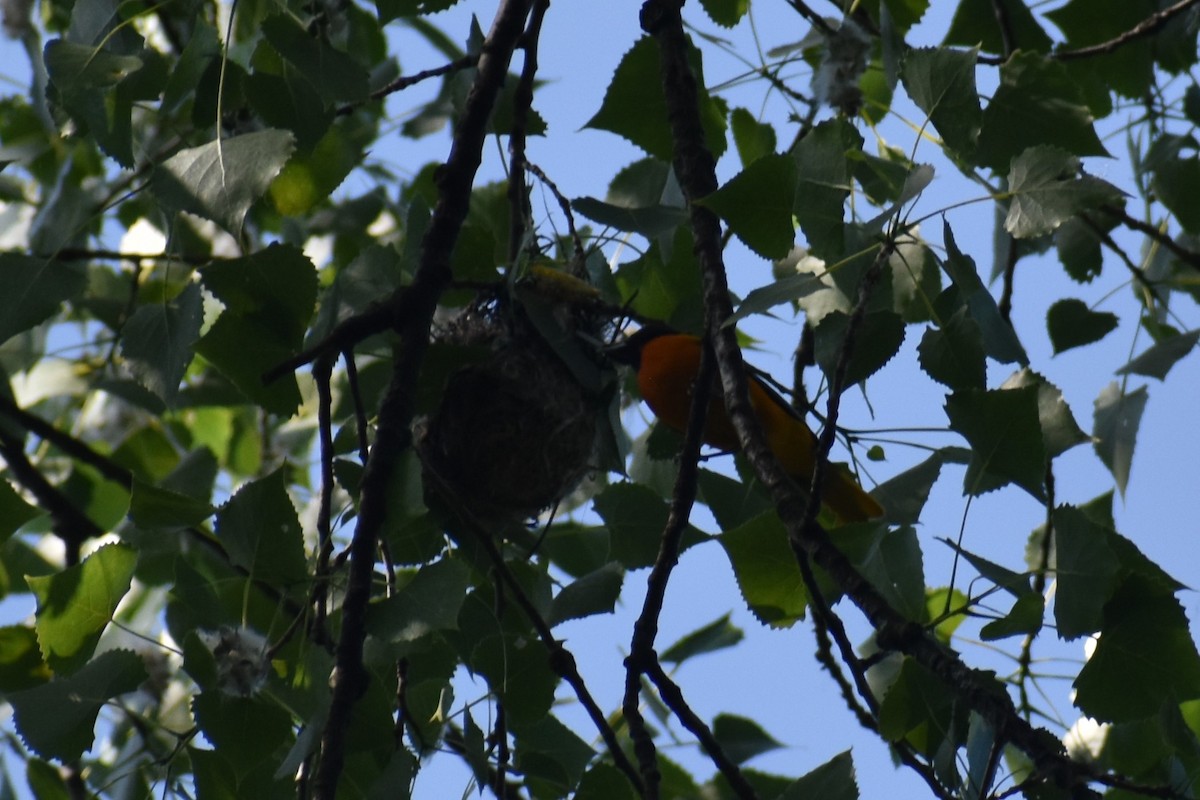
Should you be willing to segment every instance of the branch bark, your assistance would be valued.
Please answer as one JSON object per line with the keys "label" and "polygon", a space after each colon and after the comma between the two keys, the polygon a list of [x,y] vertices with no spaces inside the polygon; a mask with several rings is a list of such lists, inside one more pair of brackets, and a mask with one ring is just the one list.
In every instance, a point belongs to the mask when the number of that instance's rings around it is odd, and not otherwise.
{"label": "branch bark", "polygon": [[697,105],[697,88],[686,57],[687,42],[677,1],[649,0],[642,9],[643,28],[654,35],[661,47],[668,113],[675,144],[674,166],[681,187],[688,200],[696,253],[702,270],[708,334],[715,350],[726,404],[745,453],[758,477],[768,488],[794,545],[828,573],[876,629],[879,646],[906,654],[937,675],[994,728],[998,739],[1012,743],[1031,758],[1039,775],[1051,785],[1080,788],[1096,776],[1092,768],[1070,761],[1057,738],[1047,731],[1033,727],[1018,715],[1011,699],[990,674],[973,670],[919,626],[902,617],[832,544],[824,530],[814,522],[806,525],[810,513],[815,517],[770,450],[749,403],[744,368],[733,328],[723,325],[733,312],[720,245],[720,222],[712,212],[691,202],[716,190],[715,159],[706,148]]}
{"label": "branch bark", "polygon": [[500,5],[492,27],[483,44],[474,81],[456,130],[449,157],[437,176],[439,198],[422,244],[420,262],[412,285],[381,312],[401,335],[391,382],[380,407],[378,434],[363,475],[360,512],[351,543],[346,593],[342,610],[342,627],[335,655],[330,712],[321,740],[321,762],[314,780],[314,799],[334,800],[345,760],[344,741],[354,704],[365,690],[367,677],[363,663],[366,607],[371,595],[375,547],[386,517],[388,483],[401,453],[410,445],[418,371],[427,347],[430,327],[438,301],[451,282],[450,256],[466,216],[475,175],[481,162],[487,124],[530,10],[532,0],[505,0]]}

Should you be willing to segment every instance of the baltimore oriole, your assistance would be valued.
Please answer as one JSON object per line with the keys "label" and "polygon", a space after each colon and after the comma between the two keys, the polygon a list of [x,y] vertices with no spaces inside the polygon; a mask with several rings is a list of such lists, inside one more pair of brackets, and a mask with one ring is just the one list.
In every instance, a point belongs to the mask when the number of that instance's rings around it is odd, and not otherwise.
{"label": "baltimore oriole", "polygon": [[[702,350],[701,340],[694,335],[677,332],[664,325],[648,324],[607,351],[611,360],[635,367],[639,392],[660,421],[681,433],[686,429],[690,408],[691,388],[698,373]],[[751,375],[749,386],[750,400],[773,452],[788,473],[807,489],[813,474],[818,439],[793,408],[757,376]],[[822,500],[841,522],[864,521],[884,514],[881,505],[860,487],[847,469],[840,465],[831,465],[824,481]],[[718,386],[714,386],[702,440],[707,444],[725,451],[738,451],[740,443],[728,415]]]}

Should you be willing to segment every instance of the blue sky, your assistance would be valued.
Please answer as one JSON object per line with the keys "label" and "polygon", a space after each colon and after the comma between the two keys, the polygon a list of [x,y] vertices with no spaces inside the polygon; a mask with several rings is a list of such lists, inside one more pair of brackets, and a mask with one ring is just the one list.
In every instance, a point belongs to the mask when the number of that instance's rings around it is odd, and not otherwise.
{"label": "blue sky", "polygon": [[[668,593],[659,642],[663,646],[730,611],[748,636],[741,646],[688,662],[676,677],[702,718],[725,712],[753,717],[788,747],[750,762],[759,769],[798,776],[852,746],[863,797],[926,797],[918,778],[894,767],[883,744],[859,728],[813,657],[814,641],[806,623],[784,632],[764,629],[744,610],[724,552],[713,543],[685,553]],[[615,135],[582,127],[597,110],[619,58],[641,35],[636,18],[640,3],[598,3],[558,0],[547,15],[539,52],[541,76],[549,81],[537,94],[535,106],[549,124],[549,136],[530,140],[528,154],[569,197],[603,196],[613,173],[643,154]],[[1014,322],[1036,370],[1060,387],[1082,428],[1090,430],[1093,401],[1120,365],[1149,344],[1135,333],[1136,315],[1121,267],[1110,257],[1102,277],[1084,288],[1072,284],[1051,259],[1022,260],[1017,273]],[[1164,383],[1134,377],[1129,389],[1148,383],[1150,392],[1126,497],[1116,501],[1118,529],[1186,585],[1200,585],[1200,565],[1195,520],[1200,518],[1200,493],[1196,489],[1200,428],[1192,423],[1200,369],[1195,358],[1177,364]],[[963,525],[963,546],[1019,570],[1027,536],[1044,519],[1044,509],[1017,488],[974,499],[966,516],[961,470],[947,469],[935,489],[919,532],[929,585],[945,585],[950,577],[950,550],[935,539],[957,537]],[[869,383],[865,397],[854,390],[847,395],[841,423],[861,429],[945,427],[944,389],[917,370],[914,353],[921,329],[911,328],[901,354]],[[602,707],[613,710],[620,702],[623,680],[621,663],[645,585],[645,570],[628,574],[623,605],[615,616],[570,622],[559,629]],[[889,142],[936,166],[934,182],[916,204],[913,216],[923,216],[980,196],[980,189],[957,176],[932,144],[918,141],[919,112],[899,96],[895,108],[908,119],[890,117],[877,130]],[[1045,336],[1045,313],[1051,301],[1072,295],[1122,316],[1122,326],[1100,344],[1053,357]],[[809,26],[784,3],[756,4],[753,19],[728,32],[713,25],[693,1],[684,16],[701,31],[727,39],[754,61],[756,31],[764,50],[802,39]],[[1112,478],[1085,444],[1057,461],[1058,501],[1081,503],[1112,488]],[[801,329],[785,308],[777,319],[753,318],[742,327],[764,342],[749,360],[786,380],[791,373],[788,358]],[[993,208],[988,202],[952,208],[946,215],[961,248],[975,259],[985,277],[991,270]],[[404,175],[445,156],[448,138],[439,134],[417,142],[384,136],[372,154]],[[469,793],[469,772],[450,756],[434,760],[418,778],[416,797],[430,800]],[[726,98],[775,123],[782,143],[791,139],[784,103],[757,83],[730,90]],[[741,294],[770,280],[770,265],[734,240],[726,255],[733,289]],[[404,73],[441,64],[416,35],[396,23],[390,28]],[[465,40],[472,11],[487,29],[494,3],[466,2],[434,19],[453,39]],[[1123,134],[1105,139],[1116,160],[1089,159],[1088,170],[1129,190]],[[909,37],[910,45],[939,42],[954,4],[939,0]],[[889,445],[885,462],[868,464],[872,478],[883,481],[925,457],[920,449]],[[726,82],[745,71],[739,62],[706,47],[706,75],[710,84]],[[0,41],[0,74],[24,86],[23,52],[14,42]],[[434,87],[417,87],[388,99],[388,110],[399,123]],[[967,661],[1003,671],[1012,667],[1003,655],[977,643],[962,646]],[[1046,698],[1068,723],[1074,718],[1066,681],[1050,681]],[[1082,643],[1056,645],[1048,635],[1034,652],[1039,656],[1082,659]],[[503,177],[501,148],[489,143],[480,176],[494,181]],[[705,777],[712,768],[690,748],[667,752]],[[962,444],[955,435],[899,434],[917,444]],[[842,605],[854,642],[864,641],[868,632],[854,611]],[[920,231],[934,244],[940,244],[942,219],[935,216]],[[717,167],[723,180],[737,173],[736,155],[730,151]],[[990,363],[989,386],[998,386],[1012,370]],[[581,714],[563,711],[587,740],[593,733]],[[462,681],[455,708],[483,692]],[[562,226],[549,200],[538,221]],[[339,192],[357,194],[367,186],[352,176]],[[1181,598],[1192,619],[1200,608],[1195,593]],[[980,67],[980,86],[995,84],[994,68]],[[1179,310],[1188,327],[1197,327],[1196,307]],[[635,433],[646,416],[640,408],[627,418]],[[794,85],[807,92],[809,76],[798,68]],[[727,470],[732,466],[726,457],[709,464]],[[871,151],[874,132],[860,125]],[[1070,666],[1046,670],[1070,673]]]}

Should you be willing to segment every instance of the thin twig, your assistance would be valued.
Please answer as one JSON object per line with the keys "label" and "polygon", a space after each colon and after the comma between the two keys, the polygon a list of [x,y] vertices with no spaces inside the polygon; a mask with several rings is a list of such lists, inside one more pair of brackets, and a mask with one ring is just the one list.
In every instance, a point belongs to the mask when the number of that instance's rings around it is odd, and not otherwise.
{"label": "thin twig", "polygon": [[1198,4],[1200,0],[1181,0],[1173,5],[1155,12],[1128,30],[1110,40],[1096,44],[1071,50],[1052,52],[1051,57],[1060,60],[1071,60],[1109,54],[1123,46],[1140,38],[1152,35],[1166,25],[1172,18]]}
{"label": "thin twig", "polygon": [[538,64],[537,53],[538,41],[542,23],[549,4],[548,0],[535,0],[521,43],[524,59],[521,75],[513,95],[513,120],[509,138],[509,150],[510,156],[508,194],[510,207],[509,226],[509,264],[516,264],[528,229],[531,224],[531,211],[525,176],[527,128]]}
{"label": "thin twig", "polygon": [[26,456],[22,442],[6,433],[0,433],[0,456],[6,463],[13,478],[36,499],[38,503],[50,516],[53,522],[53,531],[65,545],[65,562],[68,567],[78,564],[80,559],[80,548],[85,540],[103,535],[105,531],[80,510],[62,491],[48,481]]}
{"label": "thin twig", "polygon": [[[435,307],[451,281],[450,258],[467,213],[472,186],[481,161],[487,125],[530,9],[530,0],[503,0],[481,50],[476,75],[456,130],[450,154],[438,177],[439,198],[422,242],[420,262],[411,285],[371,317],[397,329],[401,336],[391,382],[381,405],[375,443],[363,474],[358,522],[351,541],[346,593],[343,601],[342,628],[336,650],[329,715],[321,738],[321,760],[314,782],[315,800],[334,800],[344,764],[346,734],[354,705],[366,689],[367,675],[363,663],[363,646],[366,634],[365,611],[370,598],[377,541],[386,519],[390,479],[401,454],[411,445],[411,421],[415,412],[414,388],[426,350]],[[337,353],[353,347],[353,337],[332,345],[329,338],[323,345]]]}
{"label": "thin twig", "polygon": [[536,164],[526,161],[525,169],[535,176],[551,191],[564,215],[568,229],[569,235],[572,240],[576,258],[582,261],[585,252],[584,247],[576,226],[569,200],[563,194],[555,182],[547,176],[545,172]]}
{"label": "thin twig", "polygon": [[634,624],[629,655],[626,659],[626,676],[623,709],[645,786],[645,797],[651,800],[658,797],[660,776],[655,745],[639,710],[640,678],[659,663],[654,647],[658,631],[658,624],[671,574],[677,563],[683,537],[697,493],[699,454],[715,370],[711,350],[704,348],[692,393],[688,422],[679,456],[679,467],[674,486],[667,520],[661,535],[658,553],[647,580],[647,589],[641,612]]}
{"label": "thin twig", "polygon": [[119,485],[128,490],[132,489],[133,477],[129,470],[102,454],[94,450],[84,442],[68,433],[59,429],[39,416],[20,408],[10,397],[0,394],[0,414],[9,418],[26,430],[54,446],[70,457],[95,469],[102,477]]}
{"label": "thin twig", "polygon": [[1170,236],[1158,227],[1132,217],[1121,208],[1116,206],[1103,206],[1100,210],[1116,219],[1122,224],[1129,228],[1144,234],[1170,251],[1184,263],[1200,271],[1200,253],[1181,246]]}
{"label": "thin twig", "polygon": [[[475,66],[479,58],[478,54],[467,54],[449,63],[436,68],[421,71],[410,76],[401,76],[395,79],[385,86],[371,93],[367,102],[379,100],[431,78],[437,77],[470,68]],[[356,103],[342,106],[337,109],[336,116],[348,115],[365,103]]]}

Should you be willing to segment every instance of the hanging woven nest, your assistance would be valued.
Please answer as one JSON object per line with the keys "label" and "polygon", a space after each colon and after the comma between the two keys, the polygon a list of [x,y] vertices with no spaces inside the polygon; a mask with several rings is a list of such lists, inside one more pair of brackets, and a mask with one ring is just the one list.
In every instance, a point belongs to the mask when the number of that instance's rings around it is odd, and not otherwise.
{"label": "hanging woven nest", "polygon": [[500,322],[477,315],[454,320],[439,340],[451,344],[491,344],[490,353],[481,361],[458,370],[448,380],[440,404],[416,433],[426,472],[426,492],[433,486],[451,507],[459,503],[478,519],[491,521],[527,519],[548,508],[570,492],[592,468],[597,431],[595,406],[560,359],[531,330],[510,334]]}

